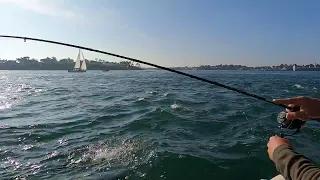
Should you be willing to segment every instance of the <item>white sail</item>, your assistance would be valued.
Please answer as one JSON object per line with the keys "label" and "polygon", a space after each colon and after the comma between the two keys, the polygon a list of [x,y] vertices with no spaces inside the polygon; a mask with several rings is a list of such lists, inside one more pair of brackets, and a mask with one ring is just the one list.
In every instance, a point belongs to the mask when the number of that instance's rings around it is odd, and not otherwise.
{"label": "white sail", "polygon": [[81,64],[80,55],[80,49],[79,51],[76,62],[75,63],[74,69],[79,69]]}
{"label": "white sail", "polygon": [[293,66],[293,71],[297,70],[296,69],[296,65]]}
{"label": "white sail", "polygon": [[[87,68],[84,56],[82,50],[81,53],[83,57],[82,64],[81,63],[81,68],[79,69],[86,71],[87,69]],[[79,53],[80,55],[80,52]]]}
{"label": "white sail", "polygon": [[83,60],[81,66],[81,68],[79,69],[86,71],[87,69],[86,63],[85,60]]}

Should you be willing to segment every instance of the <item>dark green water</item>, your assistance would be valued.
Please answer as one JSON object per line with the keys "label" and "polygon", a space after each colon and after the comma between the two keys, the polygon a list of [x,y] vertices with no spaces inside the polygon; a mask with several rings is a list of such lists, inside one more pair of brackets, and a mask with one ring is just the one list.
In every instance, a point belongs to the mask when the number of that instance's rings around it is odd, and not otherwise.
{"label": "dark green water", "polygon": [[[266,145],[270,135],[279,134],[276,116],[283,109],[224,89],[193,80],[189,78],[163,71],[112,71],[108,72],[92,71],[85,73],[68,73],[64,71],[0,71],[0,109],[0,137],[1,179],[13,179],[19,176],[28,179],[169,179],[177,180],[196,179],[239,179],[254,180],[273,177],[278,174],[272,162],[268,158]],[[320,97],[320,72],[276,72],[232,71],[189,71],[191,73],[271,98],[286,97],[301,95]],[[315,161],[320,163],[320,133],[319,124],[312,122],[304,126],[301,133],[290,139],[297,149]]]}

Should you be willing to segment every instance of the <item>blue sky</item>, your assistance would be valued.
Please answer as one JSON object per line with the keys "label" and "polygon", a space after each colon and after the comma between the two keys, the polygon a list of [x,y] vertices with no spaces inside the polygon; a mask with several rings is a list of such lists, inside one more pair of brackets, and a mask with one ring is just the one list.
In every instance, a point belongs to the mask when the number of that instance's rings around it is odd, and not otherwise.
{"label": "blue sky", "polygon": [[[283,63],[296,63],[300,64],[313,63],[320,63],[320,10],[320,1],[314,0],[307,1],[295,0],[271,0],[265,1],[251,0],[133,0],[0,0],[0,34],[36,37],[76,44],[136,58],[146,61],[166,66],[190,66],[204,64],[214,65],[219,64],[237,64],[257,66],[262,65],[275,65]],[[77,49],[31,41],[25,43],[20,40],[0,39],[0,58],[12,59],[23,56],[38,58],[50,56],[76,58]],[[85,57],[89,59],[100,58],[110,61],[121,61],[119,59],[99,54],[84,51]]]}

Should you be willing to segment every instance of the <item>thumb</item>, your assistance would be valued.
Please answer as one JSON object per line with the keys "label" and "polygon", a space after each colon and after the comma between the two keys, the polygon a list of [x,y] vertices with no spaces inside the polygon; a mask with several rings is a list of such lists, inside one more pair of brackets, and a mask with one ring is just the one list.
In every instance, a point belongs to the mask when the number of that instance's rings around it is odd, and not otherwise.
{"label": "thumb", "polygon": [[293,112],[288,112],[286,116],[286,117],[288,120],[292,120],[297,119],[303,120],[307,121],[305,120],[310,120],[310,119],[302,109],[301,111]]}

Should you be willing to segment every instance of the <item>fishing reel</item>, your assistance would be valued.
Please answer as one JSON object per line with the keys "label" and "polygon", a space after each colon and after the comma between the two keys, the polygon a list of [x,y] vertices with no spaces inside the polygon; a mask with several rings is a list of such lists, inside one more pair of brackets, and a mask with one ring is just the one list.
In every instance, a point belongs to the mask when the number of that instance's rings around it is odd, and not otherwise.
{"label": "fishing reel", "polygon": [[[306,121],[298,120],[300,119],[288,120],[286,117],[286,112],[281,112],[278,114],[277,121],[278,121],[280,125],[279,128],[281,129],[285,129],[296,130],[291,134],[286,134],[280,133],[281,138],[282,137],[287,136],[292,136],[297,133],[298,133],[301,127],[306,124]],[[298,108],[294,108],[290,111],[297,111],[300,109]]]}
{"label": "fishing reel", "polygon": [[[280,133],[281,138],[282,137],[287,136],[292,136],[297,133],[298,133],[300,129],[304,124],[305,126],[306,121],[298,120],[300,119],[288,120],[286,117],[286,112],[280,112],[278,115],[277,120],[280,125],[279,127],[280,129],[284,129],[295,130],[294,132],[290,134],[286,134]],[[294,106],[296,107],[290,107],[291,112],[295,112],[300,110],[300,107]]]}

